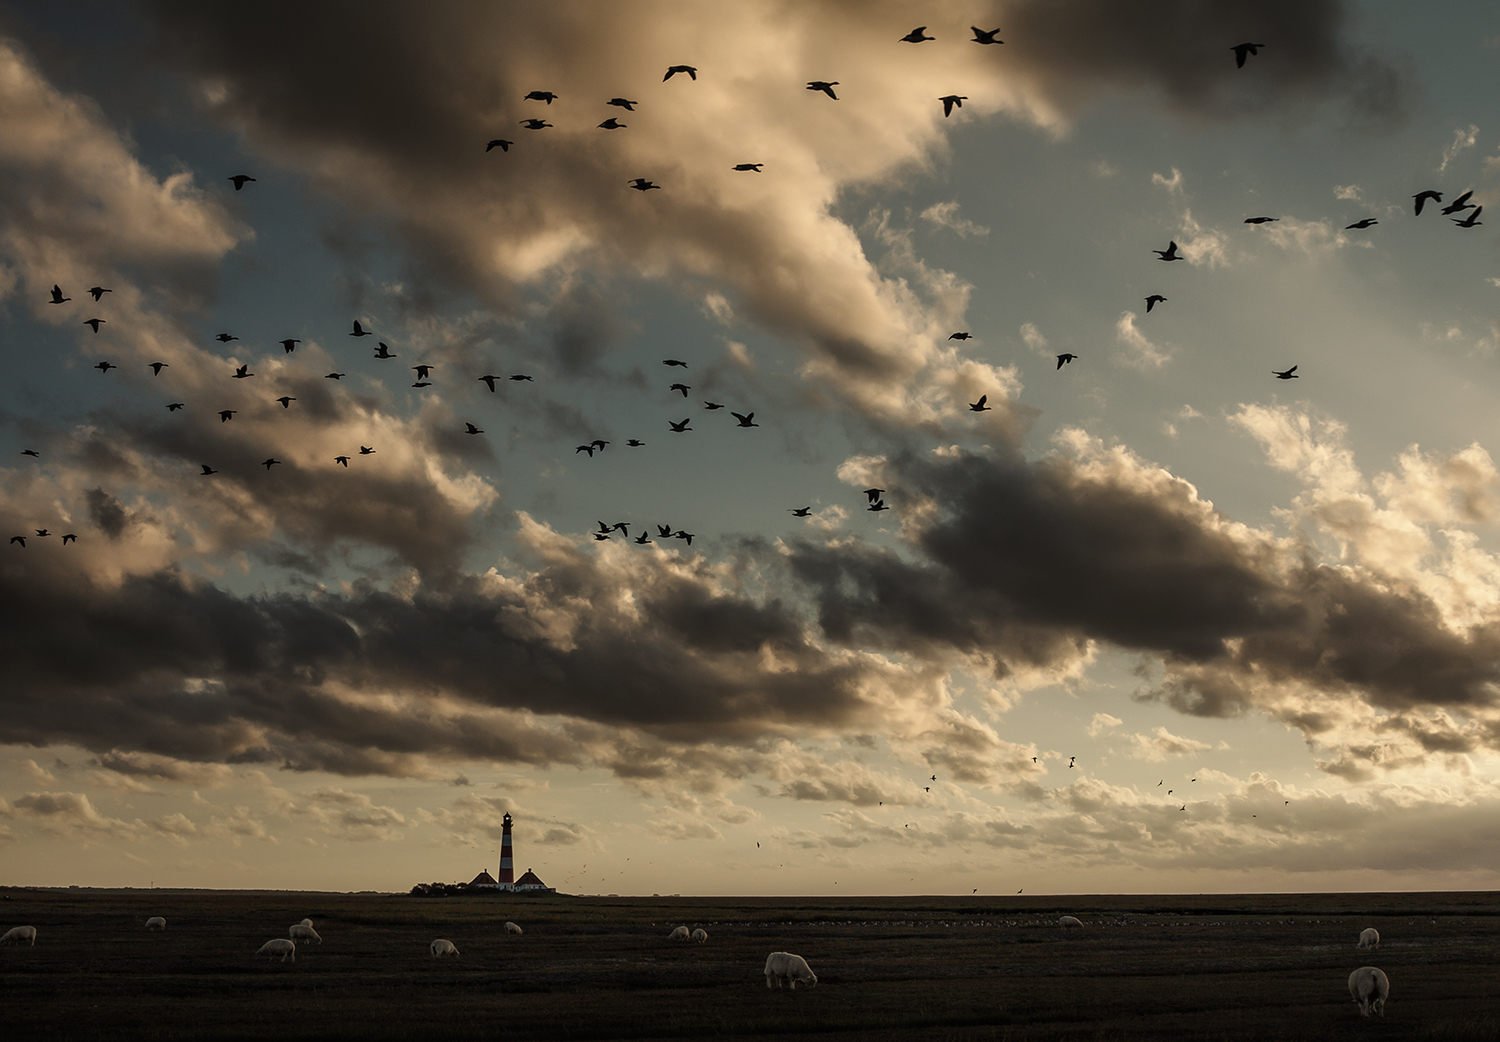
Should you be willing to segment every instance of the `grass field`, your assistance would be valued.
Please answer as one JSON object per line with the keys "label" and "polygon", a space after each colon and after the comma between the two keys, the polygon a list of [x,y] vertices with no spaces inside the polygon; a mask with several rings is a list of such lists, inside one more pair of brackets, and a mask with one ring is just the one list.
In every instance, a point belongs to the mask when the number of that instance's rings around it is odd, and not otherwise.
{"label": "grass field", "polygon": [[[864,899],[481,897],[426,899],[398,895],[262,892],[45,890],[6,888],[0,906],[0,927],[35,925],[37,946],[0,948],[6,1038],[129,1039],[247,1038],[490,1039],[816,1038],[830,1040],[1400,1039],[1493,1041],[1500,1037],[1500,895],[1486,893],[1159,897],[868,898]],[[1360,965],[1379,965],[1392,979],[1386,1018],[1363,1020],[1345,990],[1347,975]],[[814,990],[767,991],[761,968],[773,949],[803,954],[820,978]],[[305,916],[313,918],[325,943],[299,946],[296,964],[256,959],[259,946]],[[711,938],[703,945],[666,940],[675,925],[704,926]],[[438,936],[454,941],[462,957],[433,960],[426,946]],[[1383,936],[1380,952],[1356,952],[1357,933],[1370,925]],[[1064,912],[1084,919],[1084,930],[1060,930],[1054,922]],[[142,925],[153,914],[168,918],[166,933],[147,933]],[[507,918],[524,926],[521,938],[503,934]]]}

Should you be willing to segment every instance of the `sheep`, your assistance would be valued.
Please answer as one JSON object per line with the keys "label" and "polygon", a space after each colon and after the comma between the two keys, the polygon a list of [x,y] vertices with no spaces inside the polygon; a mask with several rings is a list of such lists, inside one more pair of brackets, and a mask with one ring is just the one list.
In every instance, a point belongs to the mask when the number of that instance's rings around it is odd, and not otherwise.
{"label": "sheep", "polygon": [[291,939],[298,941],[312,941],[321,944],[321,938],[312,926],[299,923],[292,925],[289,929],[289,935]]}
{"label": "sheep", "polygon": [[1070,928],[1081,927],[1084,925],[1080,919],[1070,915],[1064,915],[1058,921],[1058,926],[1064,928]]}
{"label": "sheep", "polygon": [[697,943],[704,943],[708,938],[707,932],[701,928],[699,928],[692,931],[691,936],[691,940]]}
{"label": "sheep", "polygon": [[688,940],[690,936],[689,929],[685,926],[679,926],[673,930],[669,936],[669,940]]}
{"label": "sheep", "polygon": [[504,924],[504,932],[508,935],[522,935],[523,931],[519,925],[507,920]]}
{"label": "sheep", "polygon": [[1378,931],[1373,928],[1367,928],[1362,931],[1359,936],[1359,942],[1357,946],[1359,950],[1368,950],[1372,948],[1379,950],[1380,937]]}
{"label": "sheep", "polygon": [[309,918],[304,918],[299,924],[310,928],[314,926],[313,920]]}
{"label": "sheep", "polygon": [[0,944],[5,944],[26,942],[34,947],[36,936],[36,929],[32,926],[20,926],[11,929],[0,937]]}
{"label": "sheep", "polygon": [[1389,982],[1385,973],[1379,969],[1371,966],[1366,966],[1355,970],[1348,979],[1348,986],[1352,998],[1360,1007],[1361,1016],[1368,1018],[1373,1010],[1383,1018],[1384,1006],[1389,995]]}
{"label": "sheep", "polygon": [[268,954],[268,960],[280,955],[280,961],[285,962],[289,959],[295,963],[296,944],[291,940],[282,938],[273,938],[265,943],[256,954]]}
{"label": "sheep", "polygon": [[767,959],[764,970],[767,989],[772,988],[774,979],[776,988],[781,988],[783,981],[790,981],[790,987],[794,992],[799,981],[810,988],[816,986],[817,978],[803,957],[791,953],[781,952],[771,952]]}
{"label": "sheep", "polygon": [[434,939],[430,945],[430,950],[433,957],[438,957],[450,955],[455,956],[460,956],[461,954],[454,944],[450,940],[442,939]]}
{"label": "sheep", "polygon": [[166,928],[166,920],[160,916],[154,916],[146,920],[145,925],[146,930],[164,931]]}

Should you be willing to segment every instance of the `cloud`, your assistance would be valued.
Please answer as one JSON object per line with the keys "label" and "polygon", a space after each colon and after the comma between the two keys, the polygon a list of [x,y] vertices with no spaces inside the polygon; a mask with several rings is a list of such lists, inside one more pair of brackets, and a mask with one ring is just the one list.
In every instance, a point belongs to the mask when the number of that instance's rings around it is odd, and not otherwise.
{"label": "cloud", "polygon": [[1479,132],[1479,127],[1471,124],[1467,129],[1461,128],[1455,129],[1452,143],[1443,149],[1441,162],[1436,172],[1441,175],[1449,164],[1462,151],[1475,145]]}
{"label": "cloud", "polygon": [[1358,185],[1352,185],[1340,186],[1337,185],[1332,188],[1337,199],[1349,201],[1363,201],[1362,191]]}
{"label": "cloud", "polygon": [[921,217],[938,227],[949,229],[962,238],[988,236],[989,229],[958,215],[959,204],[956,200],[934,204],[921,212]]}
{"label": "cloud", "polygon": [[1118,727],[1123,725],[1123,720],[1106,713],[1094,713],[1086,732],[1091,737],[1095,737],[1107,730]]}
{"label": "cloud", "polygon": [[26,775],[31,782],[42,785],[51,786],[57,784],[57,777],[42,767],[33,759],[28,759],[21,762],[22,773]]}
{"label": "cloud", "polygon": [[1174,167],[1172,171],[1172,176],[1168,178],[1158,173],[1153,173],[1151,178],[1152,184],[1163,187],[1172,195],[1181,195],[1183,191],[1183,178],[1180,170]]}
{"label": "cloud", "polygon": [[290,813],[310,818],[319,825],[324,833],[341,840],[362,842],[398,840],[404,838],[408,820],[394,808],[378,805],[367,795],[332,787],[323,787],[305,794],[303,803],[294,805]]}
{"label": "cloud", "polygon": [[1211,749],[1212,745],[1172,734],[1164,727],[1158,727],[1152,735],[1134,734],[1128,736],[1132,747],[1129,754],[1134,758],[1155,762],[1163,761],[1168,755],[1182,755]]}
{"label": "cloud", "polygon": [[1121,363],[1137,369],[1159,368],[1171,358],[1167,350],[1149,340],[1136,326],[1137,316],[1134,312],[1124,311],[1116,324],[1116,340],[1127,349],[1125,354],[1117,356]]}

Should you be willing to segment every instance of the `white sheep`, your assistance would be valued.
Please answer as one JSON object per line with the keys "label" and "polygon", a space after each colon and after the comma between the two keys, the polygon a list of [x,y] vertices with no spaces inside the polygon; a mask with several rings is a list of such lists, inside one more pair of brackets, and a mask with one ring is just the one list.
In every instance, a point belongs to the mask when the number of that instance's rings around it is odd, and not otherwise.
{"label": "white sheep", "polygon": [[309,918],[304,918],[299,924],[310,928],[314,926],[314,922]]}
{"label": "white sheep", "polygon": [[524,932],[519,925],[507,920],[504,924],[504,932],[508,935],[520,935]]}
{"label": "white sheep", "polygon": [[34,947],[37,932],[34,926],[20,926],[11,929],[0,937],[0,944],[20,943],[24,941]]}
{"label": "white sheep", "polygon": [[455,956],[460,956],[460,952],[450,940],[442,939],[434,939],[430,945],[430,950],[433,957],[438,957],[450,955]]}
{"label": "white sheep", "polygon": [[679,926],[673,930],[669,936],[669,940],[688,940],[690,936],[689,929],[685,926]]}
{"label": "white sheep", "polygon": [[282,938],[273,938],[265,943],[256,954],[267,954],[269,959],[281,955],[280,961],[285,962],[289,959],[295,963],[296,944],[291,940]]}
{"label": "white sheep", "polygon": [[290,938],[296,941],[312,941],[321,944],[321,938],[312,926],[299,923],[292,925],[289,929],[289,934]]}
{"label": "white sheep", "polygon": [[146,930],[164,931],[166,928],[166,920],[160,916],[154,916],[146,920],[145,925]]}
{"label": "white sheep", "polygon": [[1384,1017],[1384,1006],[1389,995],[1389,982],[1385,973],[1378,968],[1367,966],[1356,970],[1349,976],[1348,985],[1351,996],[1360,1007],[1362,1017],[1369,1017],[1372,1010]]}
{"label": "white sheep", "polygon": [[1058,926],[1065,928],[1076,928],[1084,925],[1080,919],[1070,915],[1064,915],[1058,921]]}
{"label": "white sheep", "polygon": [[1357,946],[1359,950],[1368,950],[1372,948],[1379,950],[1380,937],[1378,931],[1373,928],[1366,928],[1359,934],[1359,942]]}
{"label": "white sheep", "polygon": [[708,938],[707,932],[701,928],[699,928],[692,931],[691,936],[691,940],[699,944],[706,942]]}
{"label": "white sheep", "polygon": [[772,988],[774,979],[776,988],[782,987],[783,981],[790,981],[790,987],[794,992],[799,981],[810,988],[816,986],[817,978],[803,957],[791,953],[781,952],[773,952],[767,958],[764,970],[767,989]]}

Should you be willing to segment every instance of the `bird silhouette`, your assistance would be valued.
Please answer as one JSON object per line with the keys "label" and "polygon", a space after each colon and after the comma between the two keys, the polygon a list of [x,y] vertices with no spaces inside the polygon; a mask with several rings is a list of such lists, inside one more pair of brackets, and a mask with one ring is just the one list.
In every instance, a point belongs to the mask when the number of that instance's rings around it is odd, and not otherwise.
{"label": "bird silhouette", "polygon": [[646,443],[633,438],[627,441],[627,446],[632,447],[642,447]]}
{"label": "bird silhouette", "polygon": [[226,409],[219,412],[221,419],[221,423],[227,422],[236,414],[237,410]]}
{"label": "bird silhouette", "polygon": [[545,120],[532,118],[521,121],[519,125],[531,130],[537,130],[554,127]]}
{"label": "bird silhouette", "polygon": [[870,488],[862,491],[867,497],[869,502],[873,503],[880,499],[883,495],[885,490],[877,488]]}
{"label": "bird silhouette", "polygon": [[1379,223],[1377,219],[1371,218],[1365,218],[1346,227],[1345,230],[1360,229],[1366,229]]}
{"label": "bird silhouette", "polygon": [[500,378],[493,375],[486,375],[478,378],[478,382],[484,382],[487,384],[489,391],[493,393],[495,390],[495,380]]}
{"label": "bird silhouette", "polygon": [[352,330],[349,335],[355,337],[360,337],[374,335],[372,331],[364,329],[359,320],[353,320],[352,325]]}
{"label": "bird silhouette", "polygon": [[421,364],[409,367],[416,372],[418,380],[426,380],[430,375],[431,371],[434,366],[430,364]]}
{"label": "bird silhouette", "polygon": [[165,407],[170,411],[176,411],[185,407],[185,403],[177,402],[169,403]]}
{"label": "bird silhouette", "polygon": [[761,172],[764,163],[740,163],[731,168],[735,171],[746,172],[746,171],[755,172]]}
{"label": "bird silhouette", "polygon": [[21,454],[37,458],[41,455],[35,450],[29,449],[21,450]]}
{"label": "bird silhouette", "polygon": [[348,374],[336,372],[331,372],[333,373],[326,374],[324,378],[338,380]]}
{"label": "bird silhouette", "polygon": [[802,508],[788,508],[796,517],[805,517],[810,516],[810,507],[804,507]]}
{"label": "bird silhouette", "polygon": [[972,338],[972,334],[965,331],[963,332],[954,332],[947,338],[951,340],[965,341]]}
{"label": "bird silhouette", "polygon": [[1154,294],[1145,298],[1146,308],[1147,313],[1150,313],[1156,303],[1166,302],[1167,298],[1158,294]]}
{"label": "bird silhouette", "polygon": [[917,43],[934,40],[933,36],[924,35],[926,26],[919,26],[901,38],[899,42]]}
{"label": "bird silhouette", "polygon": [[335,457],[334,456],[334,461],[342,465],[347,469],[350,457],[346,455],[340,455]]}
{"label": "bird silhouette", "polygon": [[743,428],[756,427],[761,426],[753,422],[754,412],[744,415],[731,411],[731,415],[735,417],[738,422],[738,426]]}
{"label": "bird silhouette", "polygon": [[379,359],[388,359],[398,357],[398,356],[390,352],[388,346],[382,342],[378,342],[378,347],[373,357]]}
{"label": "bird silhouette", "polygon": [[515,143],[513,141],[505,139],[493,139],[487,143],[485,151],[488,153],[498,146],[504,152],[508,152],[509,148]]}
{"label": "bird silhouette", "polygon": [[683,432],[693,430],[689,425],[690,417],[680,422],[667,421],[672,431],[677,432]]}
{"label": "bird silhouette", "polygon": [[528,375],[517,374],[509,376],[509,380],[514,381],[533,381],[533,377]]}
{"label": "bird silhouette", "polygon": [[63,534],[61,538],[62,544],[65,545],[71,542],[76,542],[77,538],[76,534],[73,533]]}
{"label": "bird silhouette", "polygon": [[90,288],[87,292],[93,297],[95,302],[99,302],[104,293],[114,292],[111,289],[98,286]]}
{"label": "bird silhouette", "polygon": [[1235,54],[1237,68],[1243,68],[1247,59],[1247,55],[1258,55],[1258,48],[1266,46],[1262,43],[1241,43],[1230,48]]}
{"label": "bird silhouette", "polygon": [[609,100],[606,104],[623,108],[628,111],[634,111],[634,105],[638,103],[621,97],[617,97]]}
{"label": "bird silhouette", "polygon": [[37,537],[46,537],[50,535],[49,529],[40,529],[35,531]]}
{"label": "bird silhouette", "polygon": [[1004,41],[996,39],[997,34],[1001,31],[999,28],[987,32],[971,25],[971,29],[974,34],[974,38],[971,42],[988,45],[993,44],[1003,44]]}
{"label": "bird silhouette", "polygon": [[281,463],[282,461],[272,458],[268,458],[261,464],[269,471],[273,466]]}
{"label": "bird silhouette", "polygon": [[705,408],[710,411],[715,411],[726,407],[718,403],[709,402],[705,401],[704,404]]}
{"label": "bird silhouette", "polygon": [[119,367],[107,361],[102,361],[93,367],[98,369],[103,373],[107,373],[110,369]]}
{"label": "bird silhouette", "polygon": [[1068,364],[1076,360],[1078,356],[1070,353],[1057,354],[1057,369],[1061,369],[1063,365]]}
{"label": "bird silhouette", "polygon": [[550,91],[531,91],[524,96],[523,100],[542,100],[550,105],[552,101],[557,99],[558,95]]}
{"label": "bird silhouette", "polygon": [[1414,216],[1420,216],[1426,201],[1430,199],[1435,202],[1442,202],[1442,193],[1434,190],[1424,190],[1412,196],[1414,200]]}
{"label": "bird silhouette", "polygon": [[210,476],[219,472],[206,464],[200,464],[202,470],[200,476]]}
{"label": "bird silhouette", "polygon": [[10,538],[10,544],[19,544],[23,550],[26,546],[26,537],[21,535],[17,535]]}
{"label": "bird silhouette", "polygon": [[968,100],[967,96],[947,95],[938,99],[943,103],[945,118],[951,115],[952,110],[956,107],[961,108],[963,100]]}
{"label": "bird silhouette", "polygon": [[248,372],[248,363],[239,366],[231,378],[236,379],[253,378],[256,374]]}
{"label": "bird silhouette", "polygon": [[987,395],[981,395],[978,401],[974,403],[969,403],[968,408],[974,412],[993,411],[987,405]]}
{"label": "bird silhouette", "polygon": [[839,100],[832,87],[838,85],[839,81],[808,81],[806,89],[813,91],[820,91],[826,94],[834,100]]}
{"label": "bird silhouette", "polygon": [[161,362],[148,363],[148,367],[153,369],[153,375],[159,376],[162,368],[170,367],[168,363]]}
{"label": "bird silhouette", "polygon": [[84,320],[83,324],[91,326],[95,334],[98,333],[100,325],[106,323],[106,320],[96,318]]}
{"label": "bird silhouette", "polygon": [[216,335],[214,339],[222,343],[226,343],[238,340],[238,337],[227,333],[221,333]]}
{"label": "bird silhouette", "polygon": [[673,528],[669,525],[665,526],[661,525],[657,525],[659,537],[664,538],[668,538],[672,536]]}
{"label": "bird silhouette", "polygon": [[670,385],[669,389],[672,390],[680,391],[683,397],[686,398],[688,390],[691,390],[690,385],[686,385],[681,383],[675,383]]}
{"label": "bird silhouette", "polygon": [[281,403],[285,409],[289,409],[290,403],[297,400],[295,397],[289,396],[282,396],[274,400]]}
{"label": "bird silhouette", "polygon": [[628,127],[628,125],[621,123],[614,117],[610,117],[598,125],[599,128],[612,130],[615,129],[623,129]]}
{"label": "bird silhouette", "polygon": [[1254,217],[1245,219],[1243,223],[1257,225],[1278,221],[1280,218],[1260,216],[1262,217]]}
{"label": "bird silhouette", "polygon": [[685,540],[690,546],[695,535],[684,530],[679,530],[673,533],[673,538],[680,538]]}
{"label": "bird silhouette", "polygon": [[279,343],[284,347],[285,353],[289,354],[293,352],[296,344],[300,343],[301,341],[297,339],[290,338],[279,341]]}
{"label": "bird silhouette", "polygon": [[1458,227],[1471,228],[1484,223],[1477,220],[1483,210],[1483,206],[1479,206],[1463,220],[1456,218],[1450,218]]}
{"label": "bird silhouette", "polygon": [[594,439],[591,444],[600,451],[603,451],[610,442],[602,439]]}
{"label": "bird silhouette", "polygon": [[374,454],[376,450],[372,447],[360,446],[359,451],[359,455],[367,455]]}
{"label": "bird silhouette", "polygon": [[234,175],[227,178],[233,183],[236,191],[240,191],[246,182],[256,182],[255,178],[248,175]]}
{"label": "bird silhouette", "polygon": [[54,285],[51,292],[51,298],[49,303],[54,304],[59,304],[70,301],[72,297],[65,297],[59,285]]}
{"label": "bird silhouette", "polygon": [[633,179],[628,183],[630,187],[643,192],[653,189],[661,189],[660,185],[656,184],[648,179],[638,177]]}
{"label": "bird silhouette", "polygon": [[593,536],[596,541],[604,541],[610,539],[610,535],[602,532],[593,532]]}
{"label": "bird silhouette", "polygon": [[696,80],[696,67],[685,65],[674,65],[669,67],[663,78],[663,83],[679,73],[684,73],[689,75],[691,79]]}
{"label": "bird silhouette", "polygon": [[592,458],[594,448],[592,444],[582,445],[575,448],[575,455],[579,452],[585,452]]}
{"label": "bird silhouette", "polygon": [[1273,375],[1278,379],[1284,380],[1300,378],[1295,371],[1299,367],[1295,365],[1285,371],[1273,371]]}
{"label": "bird silhouette", "polygon": [[[1470,208],[1474,205],[1468,202],[1474,191],[1470,190],[1457,197],[1449,204],[1442,209],[1441,214],[1448,215]],[[56,287],[54,287],[54,294],[56,294]]]}
{"label": "bird silhouette", "polygon": [[665,359],[662,364],[669,366],[683,367],[684,368],[688,367],[688,363],[684,361],[673,359]]}
{"label": "bird silhouette", "polygon": [[1179,248],[1175,241],[1170,241],[1168,250],[1153,250],[1158,256],[1160,260],[1169,262],[1184,259],[1186,259],[1176,252]]}
{"label": "bird silhouette", "polygon": [[634,541],[636,544],[644,545],[652,542],[647,531],[643,530]]}

